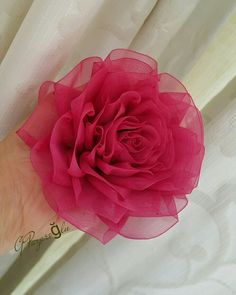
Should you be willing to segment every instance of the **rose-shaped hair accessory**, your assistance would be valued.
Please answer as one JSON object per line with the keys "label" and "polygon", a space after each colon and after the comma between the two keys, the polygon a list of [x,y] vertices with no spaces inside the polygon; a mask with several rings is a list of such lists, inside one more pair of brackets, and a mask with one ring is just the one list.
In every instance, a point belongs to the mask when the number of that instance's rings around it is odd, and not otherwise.
{"label": "rose-shaped hair accessory", "polygon": [[90,57],[83,60],[63,78],[57,82],[48,81],[43,83],[39,91],[38,103],[34,111],[17,133],[30,148],[32,165],[41,179],[44,195],[51,208],[61,217],[81,230],[99,239],[102,243],[106,243],[118,234],[132,239],[149,239],[164,233],[178,221],[178,214],[187,204],[186,194],[190,193],[197,184],[204,154],[203,137],[203,128],[201,116],[184,86],[172,76],[166,73],[157,74],[157,62],[149,56],[134,51],[123,49],[115,49],[103,60],[98,57]]}

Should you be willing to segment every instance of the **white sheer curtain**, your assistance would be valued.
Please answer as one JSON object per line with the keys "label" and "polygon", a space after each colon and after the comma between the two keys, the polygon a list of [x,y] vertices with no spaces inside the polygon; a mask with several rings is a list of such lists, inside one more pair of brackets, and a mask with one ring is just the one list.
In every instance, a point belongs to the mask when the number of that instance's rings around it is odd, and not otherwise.
{"label": "white sheer curtain", "polygon": [[[42,0],[26,1],[0,0],[0,83],[0,139],[4,137],[32,108],[36,100],[37,89],[42,81],[58,77],[62,75],[82,58],[92,55],[105,56],[111,49],[119,47],[128,47],[148,54],[159,60],[159,70],[171,72],[184,82],[204,115],[206,140],[206,154],[199,186],[189,198],[189,206],[181,213],[179,224],[170,231],[156,239],[148,241],[133,241],[118,237],[104,247],[92,238],[60,267],[55,267],[45,280],[32,287],[34,294],[97,294],[131,295],[136,294],[222,294],[236,294],[236,238],[235,234],[236,222],[236,97],[236,0],[126,0]],[[2,274],[12,262],[13,252],[0,258],[0,270]],[[22,282],[12,294],[25,294],[28,287]]]}

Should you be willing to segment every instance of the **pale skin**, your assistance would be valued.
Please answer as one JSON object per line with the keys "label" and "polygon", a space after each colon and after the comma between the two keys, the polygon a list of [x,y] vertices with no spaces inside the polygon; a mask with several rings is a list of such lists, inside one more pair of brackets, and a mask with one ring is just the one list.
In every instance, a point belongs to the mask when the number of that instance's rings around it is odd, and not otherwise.
{"label": "pale skin", "polygon": [[35,231],[35,235],[34,239],[40,238],[44,235],[50,233],[50,223],[55,222],[59,225],[63,222],[50,207],[44,197],[41,187],[40,179],[33,169],[29,157],[29,149],[14,131],[3,141],[0,144],[0,253],[13,249],[15,242],[19,236],[24,235],[31,231]]}

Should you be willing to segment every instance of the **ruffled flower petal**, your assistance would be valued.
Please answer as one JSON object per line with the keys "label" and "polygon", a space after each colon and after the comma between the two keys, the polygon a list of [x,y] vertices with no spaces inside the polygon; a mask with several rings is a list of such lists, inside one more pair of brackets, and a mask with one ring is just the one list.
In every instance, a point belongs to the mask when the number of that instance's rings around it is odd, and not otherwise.
{"label": "ruffled flower petal", "polygon": [[187,204],[187,195],[197,186],[204,154],[203,124],[200,113],[183,84],[168,73],[157,73],[157,61],[147,55],[126,49],[113,49],[104,60],[98,57],[90,57],[83,60],[64,77],[57,82],[46,81],[40,88],[38,102],[34,111],[17,133],[31,150],[31,162],[42,183],[42,189],[48,203],[57,214],[79,229],[95,237],[105,244],[118,234],[131,239],[147,239],[155,237],[165,232],[178,222],[178,214]]}

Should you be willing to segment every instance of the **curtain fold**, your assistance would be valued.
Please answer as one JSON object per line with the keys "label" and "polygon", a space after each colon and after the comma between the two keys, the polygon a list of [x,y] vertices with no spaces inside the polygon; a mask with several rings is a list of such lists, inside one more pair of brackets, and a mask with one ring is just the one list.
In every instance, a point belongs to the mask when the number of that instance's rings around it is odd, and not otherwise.
{"label": "curtain fold", "polygon": [[234,0],[226,0],[222,6],[222,1],[216,0],[189,0],[159,0],[158,4],[152,12],[132,44],[132,48],[143,51],[159,60],[159,70],[170,72],[177,76],[181,79],[184,75],[188,73],[197,62],[200,55],[205,51],[208,44],[222,25],[228,18],[230,14],[235,8],[236,4]]}
{"label": "curtain fold", "polygon": [[33,0],[0,0],[0,64],[4,57],[21,24],[27,12],[31,5]]}

